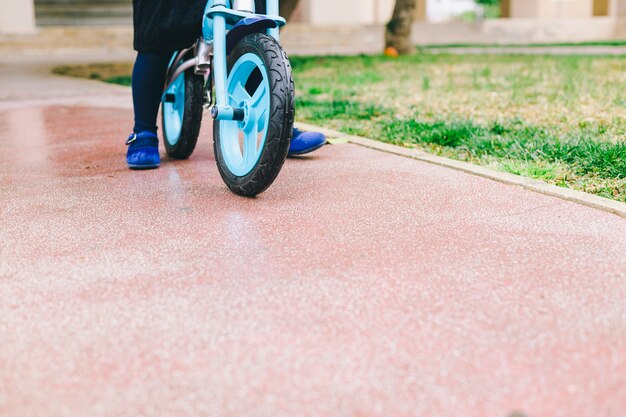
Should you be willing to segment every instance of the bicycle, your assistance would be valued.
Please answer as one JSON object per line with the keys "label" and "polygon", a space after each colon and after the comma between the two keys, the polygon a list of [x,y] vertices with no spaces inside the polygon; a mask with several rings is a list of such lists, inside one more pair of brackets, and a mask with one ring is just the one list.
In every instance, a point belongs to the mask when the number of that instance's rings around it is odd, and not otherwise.
{"label": "bicycle", "polygon": [[176,52],[171,59],[162,100],[162,122],[166,153],[175,159],[186,159],[193,153],[198,139],[204,109],[210,109],[213,120],[214,152],[219,173],[230,190],[239,195],[253,197],[266,190],[278,176],[288,153],[293,127],[295,108],[295,91],[289,60],[279,42],[279,28],[286,24],[285,19],[279,16],[279,0],[267,0],[267,15],[255,13],[254,0],[223,0],[209,0],[204,12],[201,36],[192,47]]}

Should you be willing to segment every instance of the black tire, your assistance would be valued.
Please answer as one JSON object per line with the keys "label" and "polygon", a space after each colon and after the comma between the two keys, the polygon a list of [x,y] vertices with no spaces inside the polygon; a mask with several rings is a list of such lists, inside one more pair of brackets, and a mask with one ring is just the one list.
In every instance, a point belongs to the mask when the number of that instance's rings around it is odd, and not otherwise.
{"label": "black tire", "polygon": [[279,44],[274,38],[264,34],[257,33],[245,36],[235,47],[228,58],[228,69],[229,73],[239,58],[246,53],[256,54],[264,64],[267,70],[271,94],[270,99],[270,117],[265,144],[257,164],[246,176],[236,176],[227,168],[222,152],[220,142],[219,122],[214,120],[214,150],[219,172],[222,178],[231,191],[241,196],[252,197],[262,193],[271,185],[278,175],[285,161],[289,149],[294,121],[295,105],[295,91],[291,68],[288,57]]}
{"label": "black tire", "polygon": [[194,74],[194,68],[192,67],[183,74],[185,78],[185,103],[181,131],[180,136],[176,144],[172,145],[168,141],[166,129],[164,128],[165,124],[163,107],[166,103],[162,103],[161,114],[162,127],[165,148],[168,155],[173,158],[183,160],[189,158],[193,152],[196,146],[201,126],[203,113],[204,87],[204,76]]}

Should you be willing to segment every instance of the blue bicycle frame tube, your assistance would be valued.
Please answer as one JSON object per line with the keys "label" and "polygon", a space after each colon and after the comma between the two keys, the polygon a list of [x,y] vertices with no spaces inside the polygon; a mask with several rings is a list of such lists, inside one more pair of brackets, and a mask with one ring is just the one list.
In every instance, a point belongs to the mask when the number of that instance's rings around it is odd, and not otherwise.
{"label": "blue bicycle frame tube", "polygon": [[232,119],[232,108],[227,106],[228,100],[226,88],[227,73],[226,52],[226,24],[225,17],[221,15],[215,15],[213,18],[213,25],[214,57],[213,66],[216,96],[216,102],[218,109],[218,118],[225,120]]}
{"label": "blue bicycle frame tube", "polygon": [[[214,112],[213,117],[218,120],[232,120],[241,118],[241,109],[234,109],[228,105],[228,95],[226,87],[226,83],[228,78],[227,67],[226,35],[227,29],[226,15],[232,14],[225,11],[220,12],[211,13],[213,32],[213,55],[214,53],[213,67],[216,97],[216,105],[213,110]],[[279,0],[267,0],[267,15],[279,17]],[[208,2],[205,15],[213,8],[225,7],[229,7],[230,3],[226,0],[213,0]],[[279,30],[277,28],[268,30],[270,36],[279,39]],[[277,22],[284,24],[284,19],[278,18]]]}
{"label": "blue bicycle frame tube", "polygon": [[[279,0],[267,0],[266,7],[267,7],[266,14],[272,16],[279,16]],[[277,28],[273,29],[269,29],[268,34],[273,37],[278,41],[280,40],[279,30],[280,29]]]}

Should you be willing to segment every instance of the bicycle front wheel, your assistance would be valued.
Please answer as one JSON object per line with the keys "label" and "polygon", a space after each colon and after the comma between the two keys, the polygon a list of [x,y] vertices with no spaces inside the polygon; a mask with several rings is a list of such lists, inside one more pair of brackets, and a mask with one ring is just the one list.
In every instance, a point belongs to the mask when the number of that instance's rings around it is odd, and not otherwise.
{"label": "bicycle front wheel", "polygon": [[214,121],[214,147],[216,160],[219,172],[225,183],[234,193],[244,196],[254,196],[266,190],[278,176],[288,153],[292,132],[295,109],[294,96],[294,87],[289,60],[279,44],[275,39],[264,34],[256,33],[244,37],[235,47],[229,56],[227,88],[230,106],[244,109],[244,121]]}

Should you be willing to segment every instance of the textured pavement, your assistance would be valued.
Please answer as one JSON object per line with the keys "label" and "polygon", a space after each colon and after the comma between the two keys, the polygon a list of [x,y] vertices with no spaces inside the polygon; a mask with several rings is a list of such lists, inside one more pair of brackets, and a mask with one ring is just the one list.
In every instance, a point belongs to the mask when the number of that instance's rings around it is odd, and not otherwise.
{"label": "textured pavement", "polygon": [[188,161],[165,160],[158,171],[130,172],[125,168],[123,142],[131,126],[128,90],[51,77],[44,82],[67,93],[61,98],[32,93],[0,102],[0,417],[272,416],[392,417],[419,416],[558,416],[623,417],[626,413],[626,220],[600,211],[444,168],[351,145],[327,146],[309,157],[289,160],[275,184],[257,199],[243,199],[226,191],[214,163],[209,122],[205,124],[196,154]]}

